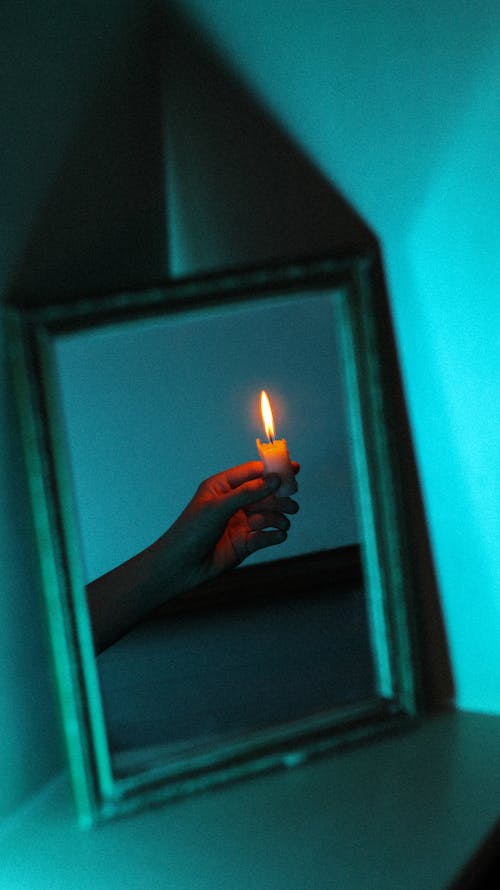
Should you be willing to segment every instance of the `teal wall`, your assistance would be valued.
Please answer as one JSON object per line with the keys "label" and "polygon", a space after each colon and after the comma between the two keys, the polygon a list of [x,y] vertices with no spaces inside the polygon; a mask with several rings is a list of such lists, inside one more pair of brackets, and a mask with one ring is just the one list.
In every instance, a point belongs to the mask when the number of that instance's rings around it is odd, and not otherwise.
{"label": "teal wall", "polygon": [[[500,13],[497,2],[375,3],[244,0],[191,0],[184,2],[237,74],[231,95],[236,103],[240,78],[253,95],[254,122],[272,139],[246,151],[245,176],[253,156],[254,205],[244,224],[245,241],[238,234],[248,192],[227,205],[233,213],[228,219],[221,204],[205,220],[217,179],[218,140],[210,139],[214,173],[202,201],[187,214],[180,180],[167,207],[179,210],[177,231],[166,239],[165,200],[174,185],[164,169],[165,128],[161,126],[159,76],[164,59],[163,33],[145,14],[146,5],[126,0],[33,3],[20,1],[0,8],[0,75],[2,116],[0,234],[0,291],[3,300],[10,290],[58,295],[150,283],[166,272],[168,251],[175,272],[212,264],[227,256],[257,260],[282,253],[284,224],[289,251],[323,249],[360,236],[357,224],[341,213],[332,187],[338,187],[380,236],[386,259],[392,307],[456,681],[457,703],[464,708],[500,712],[498,499],[500,476],[498,437],[498,292],[498,169],[494,167],[500,129],[494,88],[500,77],[498,48]],[[56,717],[53,711],[28,510],[9,384],[2,364],[1,392],[2,480],[0,555],[2,594],[0,601],[3,812],[27,795],[61,764]],[[267,185],[266,162],[281,171],[283,154],[289,159],[279,193],[301,197],[281,215],[269,190],[258,193],[261,180]],[[173,148],[185,145],[189,106],[178,96],[185,121],[172,136]],[[203,221],[195,243],[187,236],[199,209]],[[238,168],[229,144],[230,174],[228,184],[238,182]],[[191,169],[185,150],[181,157],[186,183]],[[232,130],[228,119],[218,138]],[[301,215],[306,226],[289,225]]]}
{"label": "teal wall", "polygon": [[455,0],[443,0],[437,5],[408,0],[371,2],[286,0],[254,0],[251,7],[243,0],[185,0],[185,4],[212,42],[260,103],[329,182],[338,187],[380,237],[385,256],[392,310],[452,660],[459,707],[500,712],[500,661],[497,656],[500,633],[500,550],[498,546],[500,473],[499,433],[500,351],[499,249],[500,190],[498,88],[500,81],[500,7],[495,0],[470,4]]}

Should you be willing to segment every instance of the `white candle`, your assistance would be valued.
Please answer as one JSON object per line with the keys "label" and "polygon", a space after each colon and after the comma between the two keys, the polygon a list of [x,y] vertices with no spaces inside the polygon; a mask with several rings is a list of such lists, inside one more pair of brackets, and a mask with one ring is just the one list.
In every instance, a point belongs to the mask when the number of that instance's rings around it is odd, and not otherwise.
{"label": "white candle", "polygon": [[297,485],[290,459],[286,439],[275,439],[273,416],[267,393],[262,390],[261,397],[261,411],[266,435],[270,441],[266,443],[257,438],[256,442],[259,455],[264,465],[264,474],[275,473],[281,477],[281,486],[276,492],[278,496],[287,496],[297,492]]}

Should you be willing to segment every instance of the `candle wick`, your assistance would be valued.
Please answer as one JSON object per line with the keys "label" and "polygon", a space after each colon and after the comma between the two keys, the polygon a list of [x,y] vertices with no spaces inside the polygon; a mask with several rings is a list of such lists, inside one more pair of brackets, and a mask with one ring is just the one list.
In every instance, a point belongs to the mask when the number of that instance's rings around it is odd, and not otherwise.
{"label": "candle wick", "polygon": [[269,437],[270,439],[270,443],[273,444],[274,444],[274,438],[271,434]]}

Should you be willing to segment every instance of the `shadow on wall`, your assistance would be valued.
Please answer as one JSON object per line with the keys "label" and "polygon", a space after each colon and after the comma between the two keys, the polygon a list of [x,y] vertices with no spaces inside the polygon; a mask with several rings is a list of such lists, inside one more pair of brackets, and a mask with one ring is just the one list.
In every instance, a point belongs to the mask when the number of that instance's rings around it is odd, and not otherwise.
{"label": "shadow on wall", "polygon": [[[379,250],[377,238],[340,193],[316,169],[287,134],[210,49],[189,22],[179,14],[146,4],[116,51],[30,237],[11,289],[10,302],[32,304],[49,299],[64,301],[120,289],[151,286],[166,278],[231,267],[367,249]],[[420,605],[424,615],[425,658],[430,664],[431,697],[446,699],[452,695],[452,679],[414,464],[408,457],[401,470],[417,537],[413,542],[425,593]],[[387,349],[394,349],[387,301],[381,309],[387,317]],[[394,406],[408,429],[403,403]],[[401,392],[399,379],[393,389]]]}
{"label": "shadow on wall", "polygon": [[202,37],[179,16],[173,16],[164,24],[168,51],[164,94],[167,155],[167,201],[171,274],[180,275],[222,267],[255,264],[272,260],[342,253],[350,249],[376,245],[375,235],[342,196],[314,167],[290,138],[207,46]]}
{"label": "shadow on wall", "polygon": [[166,265],[164,170],[164,148],[162,140],[161,66],[165,56],[164,33],[157,26],[157,17],[141,5],[121,35],[100,79],[99,86],[90,102],[30,236],[11,285],[11,302],[30,304],[48,300],[67,301],[92,294],[148,285],[164,277]]}
{"label": "shadow on wall", "polygon": [[11,283],[11,302],[34,303],[47,298],[64,300],[131,287],[145,287],[164,279],[168,274],[181,275],[227,266],[250,265],[274,259],[344,252],[350,248],[376,244],[375,236],[343,198],[318,172],[286,135],[205,46],[202,39],[180,16],[158,7],[141,11],[115,51],[28,240],[24,254]]}

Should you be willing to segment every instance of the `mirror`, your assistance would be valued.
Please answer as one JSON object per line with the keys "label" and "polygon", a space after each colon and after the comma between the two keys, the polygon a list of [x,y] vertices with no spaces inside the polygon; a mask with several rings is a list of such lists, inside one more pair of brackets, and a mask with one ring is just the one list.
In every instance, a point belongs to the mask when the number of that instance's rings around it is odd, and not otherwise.
{"label": "mirror", "polygon": [[[14,360],[56,671],[79,814],[84,824],[278,765],[290,765],[414,717],[417,709],[416,658],[410,611],[411,586],[393,450],[387,424],[389,399],[378,320],[381,290],[376,259],[365,256],[339,261],[330,259],[172,282],[156,290],[115,295],[84,302],[11,311]],[[150,546],[173,524],[203,480],[227,468],[258,459],[255,439],[264,437],[257,401],[262,388],[270,392],[278,438],[286,437],[291,457],[301,463],[297,512],[285,542],[256,552],[238,566],[165,601],[96,654],[86,594],[89,584]]]}

